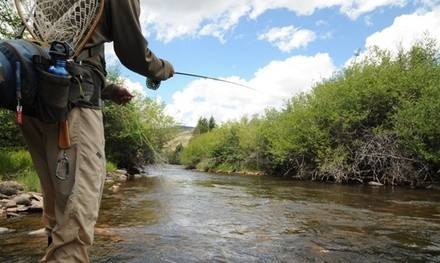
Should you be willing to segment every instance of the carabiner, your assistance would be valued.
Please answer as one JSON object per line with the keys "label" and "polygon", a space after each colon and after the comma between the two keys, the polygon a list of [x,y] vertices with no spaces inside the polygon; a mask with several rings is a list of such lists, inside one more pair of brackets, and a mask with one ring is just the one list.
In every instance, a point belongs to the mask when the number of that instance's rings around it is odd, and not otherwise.
{"label": "carabiner", "polygon": [[[69,161],[66,155],[66,154],[65,150],[63,156],[58,159],[56,171],[56,177],[61,180],[67,180],[69,177]],[[62,170],[66,174],[63,176],[60,175]]]}

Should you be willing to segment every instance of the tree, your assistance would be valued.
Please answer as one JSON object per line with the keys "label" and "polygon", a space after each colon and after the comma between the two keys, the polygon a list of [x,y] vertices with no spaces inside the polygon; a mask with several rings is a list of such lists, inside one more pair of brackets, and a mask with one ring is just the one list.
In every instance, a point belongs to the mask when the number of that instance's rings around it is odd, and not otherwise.
{"label": "tree", "polygon": [[211,116],[208,122],[208,129],[209,131],[215,128],[216,127],[216,123],[214,118],[215,117]]}
{"label": "tree", "polygon": [[198,122],[195,128],[192,133],[193,136],[196,137],[202,134],[210,131],[216,127],[215,119],[211,116],[209,120],[203,117],[199,118]]}

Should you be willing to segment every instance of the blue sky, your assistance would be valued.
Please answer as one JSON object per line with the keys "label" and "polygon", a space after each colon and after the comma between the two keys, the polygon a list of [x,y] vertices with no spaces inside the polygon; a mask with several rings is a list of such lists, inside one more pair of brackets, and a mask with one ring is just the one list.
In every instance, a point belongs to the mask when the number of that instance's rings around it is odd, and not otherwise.
{"label": "blue sky", "polygon": [[[171,62],[177,71],[210,76],[240,83],[252,87],[251,89],[219,82],[176,75],[163,83],[157,91],[147,90],[144,77],[132,73],[121,66],[121,74],[127,78],[125,83],[127,87],[166,104],[166,112],[183,125],[194,126],[199,118],[213,116],[218,123],[262,113],[268,108],[281,108],[286,100],[301,92],[309,92],[316,82],[329,77],[352,60],[358,49],[361,54],[374,45],[393,51],[399,47],[408,48],[425,33],[440,41],[440,0],[318,0],[310,1],[288,0],[190,0],[178,2],[174,0],[142,0],[141,23],[150,48],[156,55]],[[117,64],[111,45],[107,45],[107,59],[109,64]]]}

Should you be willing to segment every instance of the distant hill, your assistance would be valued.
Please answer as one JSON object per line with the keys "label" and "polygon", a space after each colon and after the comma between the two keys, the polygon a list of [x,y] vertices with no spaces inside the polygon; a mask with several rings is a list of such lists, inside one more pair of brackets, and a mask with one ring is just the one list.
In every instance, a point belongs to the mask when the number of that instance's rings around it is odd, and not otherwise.
{"label": "distant hill", "polygon": [[192,133],[194,129],[194,127],[186,126],[180,126],[180,128],[181,132],[172,140],[167,144],[166,148],[170,150],[174,150],[179,144],[182,144],[184,146],[186,146],[191,138],[192,137]]}
{"label": "distant hill", "polygon": [[194,129],[194,127],[186,126],[180,126],[181,131],[183,132],[187,131],[191,131],[191,133]]}

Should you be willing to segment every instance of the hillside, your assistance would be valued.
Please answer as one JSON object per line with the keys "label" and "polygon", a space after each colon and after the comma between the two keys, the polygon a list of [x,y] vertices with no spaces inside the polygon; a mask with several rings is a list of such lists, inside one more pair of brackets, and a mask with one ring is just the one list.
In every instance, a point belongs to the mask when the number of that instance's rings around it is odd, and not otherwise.
{"label": "hillside", "polygon": [[174,150],[179,144],[182,144],[182,146],[186,146],[191,138],[192,137],[192,133],[194,129],[194,127],[185,126],[181,126],[181,132],[177,135],[175,139],[172,140],[167,144],[166,149],[170,150]]}

